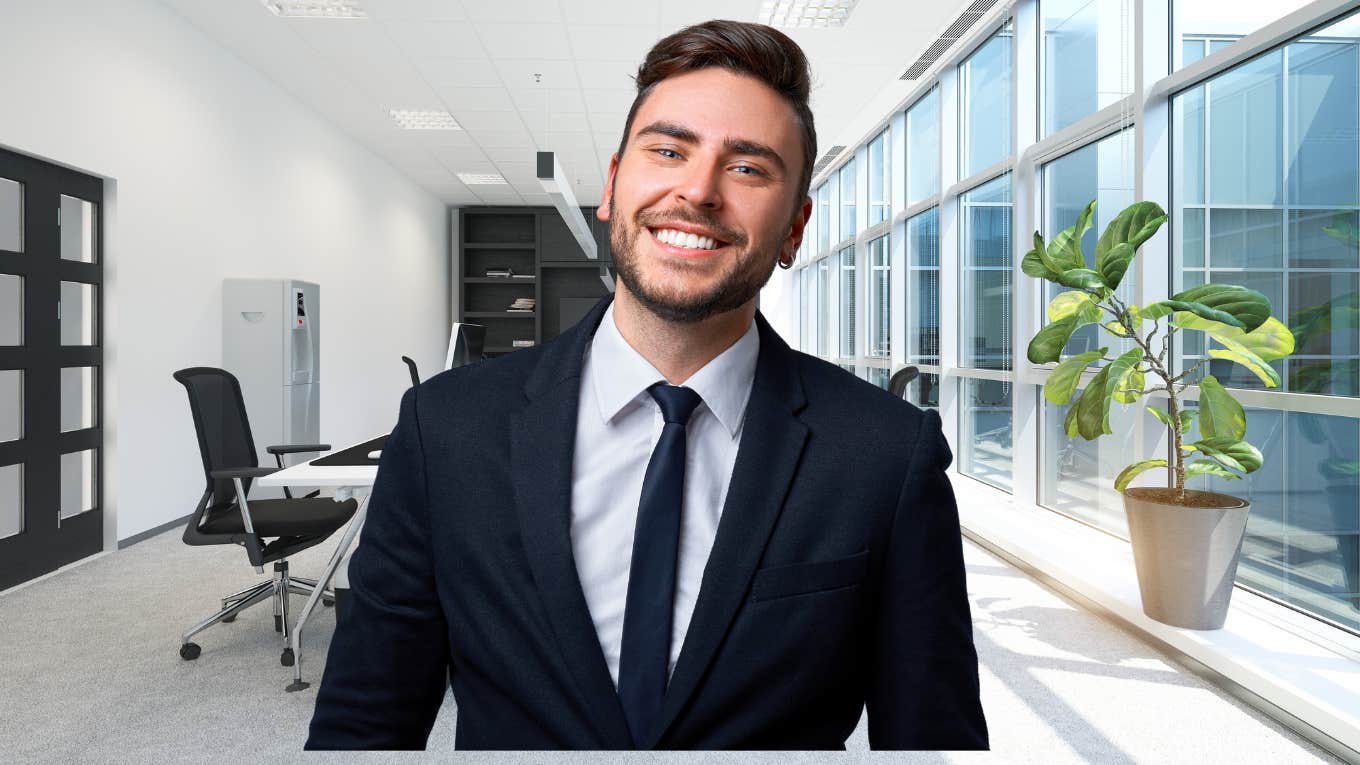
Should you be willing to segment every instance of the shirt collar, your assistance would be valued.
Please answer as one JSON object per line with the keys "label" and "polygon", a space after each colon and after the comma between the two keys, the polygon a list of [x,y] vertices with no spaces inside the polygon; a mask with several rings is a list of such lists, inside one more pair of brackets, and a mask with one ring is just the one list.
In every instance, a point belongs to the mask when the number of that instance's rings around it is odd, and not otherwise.
{"label": "shirt collar", "polygon": [[[665,377],[624,339],[616,327],[612,302],[602,319],[592,340],[589,353],[596,398],[602,420],[608,422],[655,383],[666,382]],[[731,435],[735,436],[742,419],[754,379],[759,347],[759,337],[756,324],[753,320],[742,337],[682,383],[696,392]]]}

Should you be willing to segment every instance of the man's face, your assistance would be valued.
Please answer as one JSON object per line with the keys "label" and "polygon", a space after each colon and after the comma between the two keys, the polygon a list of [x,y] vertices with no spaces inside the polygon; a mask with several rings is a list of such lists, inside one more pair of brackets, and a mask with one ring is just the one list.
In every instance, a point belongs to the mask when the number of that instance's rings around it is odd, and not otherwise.
{"label": "man's face", "polygon": [[714,67],[665,79],[655,86],[635,115],[623,155],[612,158],[605,195],[597,216],[611,223],[611,241],[616,269],[626,289],[654,314],[671,322],[691,323],[741,307],[753,299],[770,276],[777,259],[792,260],[812,208],[806,199],[795,201],[802,163],[801,137],[794,111],[780,95],[755,79]]}

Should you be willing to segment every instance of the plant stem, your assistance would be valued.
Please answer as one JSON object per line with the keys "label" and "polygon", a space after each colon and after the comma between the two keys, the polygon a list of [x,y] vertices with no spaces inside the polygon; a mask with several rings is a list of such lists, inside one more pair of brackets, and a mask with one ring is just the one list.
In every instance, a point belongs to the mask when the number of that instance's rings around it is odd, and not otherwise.
{"label": "plant stem", "polygon": [[[1180,503],[1184,501],[1185,493],[1185,482],[1184,467],[1181,455],[1183,436],[1179,413],[1179,402],[1173,379],[1163,362],[1167,346],[1167,336],[1163,337],[1162,355],[1154,354],[1151,348],[1153,332],[1145,339],[1139,335],[1128,319],[1127,306],[1112,292],[1108,299],[1119,322],[1141,349],[1151,370],[1161,378],[1169,398],[1168,409],[1169,418],[1172,424],[1173,442],[1168,461],[1174,481],[1172,488],[1176,490],[1176,502]],[[1168,336],[1172,328],[1169,323],[1166,331]]]}

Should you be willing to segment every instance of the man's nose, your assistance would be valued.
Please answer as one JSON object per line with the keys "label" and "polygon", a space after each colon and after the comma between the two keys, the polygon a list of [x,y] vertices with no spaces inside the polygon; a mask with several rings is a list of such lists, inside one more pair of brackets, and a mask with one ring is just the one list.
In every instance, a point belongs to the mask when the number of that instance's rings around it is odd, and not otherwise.
{"label": "man's nose", "polygon": [[721,194],[720,190],[721,168],[711,163],[694,162],[690,165],[687,173],[677,189],[677,197],[693,206],[711,209],[721,208]]}

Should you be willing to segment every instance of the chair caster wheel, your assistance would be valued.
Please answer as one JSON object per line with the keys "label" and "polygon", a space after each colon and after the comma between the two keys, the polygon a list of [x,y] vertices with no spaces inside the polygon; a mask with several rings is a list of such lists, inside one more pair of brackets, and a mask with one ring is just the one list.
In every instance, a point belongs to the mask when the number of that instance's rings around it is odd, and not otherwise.
{"label": "chair caster wheel", "polygon": [[322,600],[323,606],[329,607],[333,607],[335,602],[333,598],[323,598]]}
{"label": "chair caster wheel", "polygon": [[230,616],[224,617],[221,620],[222,623],[230,623],[235,621],[237,617],[234,615]]}
{"label": "chair caster wheel", "polygon": [[283,650],[280,660],[282,666],[289,667],[293,666],[295,662],[295,657],[292,647]]}
{"label": "chair caster wheel", "polygon": [[283,632],[282,620],[282,616],[276,614],[274,617],[274,628],[276,632]]}
{"label": "chair caster wheel", "polygon": [[180,653],[181,658],[185,660],[195,660],[200,656],[201,648],[198,644],[191,642],[181,644]]}

